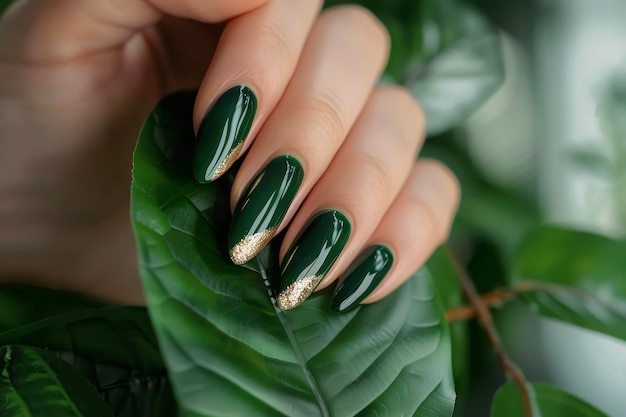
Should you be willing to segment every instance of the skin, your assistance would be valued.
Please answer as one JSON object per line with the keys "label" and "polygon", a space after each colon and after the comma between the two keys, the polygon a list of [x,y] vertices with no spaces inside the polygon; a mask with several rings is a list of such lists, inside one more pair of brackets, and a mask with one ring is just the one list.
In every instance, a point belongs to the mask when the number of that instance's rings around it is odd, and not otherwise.
{"label": "skin", "polygon": [[26,283],[89,293],[127,303],[144,302],[136,267],[136,254],[128,215],[131,153],[140,124],[162,96],[181,89],[200,88],[193,116],[196,130],[210,107],[228,87],[244,84],[256,93],[259,107],[243,150],[250,148],[234,183],[230,202],[233,208],[251,180],[275,156],[287,154],[297,157],[305,171],[303,182],[278,231],[288,228],[281,252],[282,258],[306,222],[319,210],[340,209],[353,224],[350,240],[319,288],[332,284],[366,246],[382,243],[392,249],[395,261],[387,277],[365,302],[377,301],[399,286],[447,236],[460,194],[457,181],[446,167],[434,161],[414,159],[423,141],[425,121],[418,105],[406,90],[396,87],[375,87],[389,55],[389,37],[381,22],[361,7],[345,6],[322,12],[320,0],[110,0],[102,3],[89,0],[19,0],[0,21],[0,281]]}

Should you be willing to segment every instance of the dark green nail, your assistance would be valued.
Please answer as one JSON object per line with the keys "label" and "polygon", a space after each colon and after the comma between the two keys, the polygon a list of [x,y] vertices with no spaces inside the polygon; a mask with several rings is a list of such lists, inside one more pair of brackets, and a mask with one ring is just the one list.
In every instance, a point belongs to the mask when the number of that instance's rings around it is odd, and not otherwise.
{"label": "dark green nail", "polygon": [[259,253],[275,235],[277,229],[283,220],[301,184],[304,174],[302,167],[294,157],[287,155],[283,155],[272,159],[250,184],[248,188],[238,202],[234,212],[229,235],[230,256],[234,263],[239,265],[247,262]]}
{"label": "dark green nail", "polygon": [[244,141],[248,135],[257,109],[257,100],[252,90],[245,86],[236,86],[226,91],[215,103],[202,122],[198,132],[198,139],[194,157],[193,169],[196,180],[201,183],[206,183],[214,180],[227,171],[240,154]]}
{"label": "dark green nail", "polygon": [[344,312],[354,308],[369,295],[373,292],[390,270],[393,263],[393,254],[387,247],[380,245],[374,245],[367,248],[362,252],[348,269],[336,289],[331,304],[331,308],[338,312]]}
{"label": "dark green nail", "polygon": [[327,210],[319,213],[305,226],[286,255],[281,268],[281,281],[277,301],[279,308],[286,310],[294,308],[306,300],[329,271],[348,241],[352,229],[347,217],[337,210]]}

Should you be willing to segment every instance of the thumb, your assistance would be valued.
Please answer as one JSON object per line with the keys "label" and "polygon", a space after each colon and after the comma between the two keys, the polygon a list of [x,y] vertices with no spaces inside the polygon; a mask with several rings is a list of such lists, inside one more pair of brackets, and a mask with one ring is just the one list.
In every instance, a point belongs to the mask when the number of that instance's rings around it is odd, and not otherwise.
{"label": "thumb", "polygon": [[19,0],[0,18],[0,59],[17,59],[31,63],[53,63],[120,46],[133,36],[155,24],[165,15],[194,20],[206,23],[215,23],[225,21],[250,11],[268,2],[269,0],[77,0]]}

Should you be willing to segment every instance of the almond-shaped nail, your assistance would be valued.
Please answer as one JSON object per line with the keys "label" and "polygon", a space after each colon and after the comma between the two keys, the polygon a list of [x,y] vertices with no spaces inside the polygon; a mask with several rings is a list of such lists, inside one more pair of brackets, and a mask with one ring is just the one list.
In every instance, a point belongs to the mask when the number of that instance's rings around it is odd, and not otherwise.
{"label": "almond-shaped nail", "polygon": [[391,268],[393,263],[393,255],[390,249],[382,245],[372,245],[365,249],[350,266],[337,286],[331,304],[331,308],[338,312],[343,312],[348,311],[358,306],[361,301],[362,301],[374,291],[387,274]]}
{"label": "almond-shaped nail", "polygon": [[240,85],[231,88],[222,94],[209,111],[203,120],[198,130],[196,147],[193,164],[194,176],[199,183],[207,183],[216,179],[225,173],[236,160],[250,131],[257,109],[257,98],[250,88]]}
{"label": "almond-shaped nail", "polygon": [[280,309],[287,310],[295,308],[308,298],[330,270],[347,243],[351,232],[351,226],[346,216],[337,210],[325,210],[314,216],[300,233],[287,253],[281,266],[281,280],[277,302]]}
{"label": "almond-shaped nail", "polygon": [[288,155],[282,155],[275,158],[267,164],[250,184],[238,202],[234,212],[229,234],[230,255],[233,262],[238,265],[246,263],[256,256],[271,240],[285,217],[292,202],[295,197],[304,177],[304,173],[301,165],[295,157]]}

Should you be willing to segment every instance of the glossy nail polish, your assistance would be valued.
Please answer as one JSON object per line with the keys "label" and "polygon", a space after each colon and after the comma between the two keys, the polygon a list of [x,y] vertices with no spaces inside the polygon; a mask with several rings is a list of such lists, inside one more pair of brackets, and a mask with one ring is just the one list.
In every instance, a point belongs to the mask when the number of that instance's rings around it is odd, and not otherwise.
{"label": "glossy nail polish", "polygon": [[229,234],[230,255],[233,262],[238,265],[246,263],[259,253],[274,236],[285,216],[302,182],[304,175],[302,167],[296,158],[288,155],[281,155],[269,162],[250,184],[235,208]]}
{"label": "glossy nail polish", "polygon": [[207,183],[216,179],[226,172],[240,154],[244,142],[251,128],[257,108],[257,99],[253,92],[246,86],[237,86],[225,91],[212,107],[203,120],[198,131],[196,148],[194,156],[193,169],[196,180],[201,183]]}
{"label": "glossy nail polish", "polygon": [[374,245],[367,248],[362,252],[348,269],[339,283],[334,293],[330,308],[338,312],[343,312],[348,311],[354,308],[369,295],[373,292],[387,274],[391,268],[393,263],[393,254],[387,247],[380,245]]}
{"label": "glossy nail polish", "polygon": [[352,229],[347,217],[337,210],[326,210],[316,214],[303,229],[286,255],[281,268],[281,280],[277,302],[280,309],[288,310],[296,307],[308,298],[329,271],[348,241]]}

